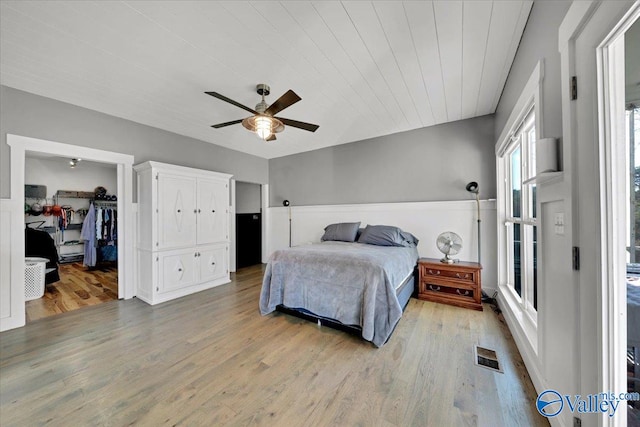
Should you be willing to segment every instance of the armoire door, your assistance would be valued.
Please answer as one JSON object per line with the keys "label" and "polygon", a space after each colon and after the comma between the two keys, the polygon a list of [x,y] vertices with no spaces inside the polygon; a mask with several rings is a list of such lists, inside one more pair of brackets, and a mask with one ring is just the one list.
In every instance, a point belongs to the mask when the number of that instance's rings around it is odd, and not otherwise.
{"label": "armoire door", "polygon": [[158,241],[156,247],[160,249],[175,248],[193,246],[196,241],[196,178],[159,174],[158,183]]}
{"label": "armoire door", "polygon": [[227,229],[229,196],[228,183],[218,180],[210,180],[198,178],[198,207],[197,240],[198,244],[203,244],[219,242],[228,240],[228,234]]}
{"label": "armoire door", "polygon": [[194,248],[162,252],[158,253],[158,260],[160,271],[158,293],[170,292],[194,285],[198,282],[197,252]]}
{"label": "armoire door", "polygon": [[198,257],[200,277],[200,282],[207,282],[224,277],[227,273],[227,245],[216,245],[197,249],[199,255]]}

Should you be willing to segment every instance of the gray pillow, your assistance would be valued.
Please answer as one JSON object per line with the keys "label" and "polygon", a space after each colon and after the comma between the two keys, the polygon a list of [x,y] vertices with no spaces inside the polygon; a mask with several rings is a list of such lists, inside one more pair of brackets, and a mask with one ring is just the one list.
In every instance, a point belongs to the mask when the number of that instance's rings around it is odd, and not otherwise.
{"label": "gray pillow", "polygon": [[419,241],[415,236],[408,232],[401,231],[401,235],[405,241],[406,242],[409,244],[404,246],[417,246],[419,242]]}
{"label": "gray pillow", "polygon": [[368,225],[361,234],[358,240],[358,243],[362,243],[380,246],[398,246],[400,247],[413,246],[417,245],[417,239],[409,233],[404,232],[398,227],[383,225]]}
{"label": "gray pillow", "polygon": [[360,222],[354,223],[343,223],[331,224],[324,228],[325,232],[321,239],[323,241],[336,241],[355,242]]}

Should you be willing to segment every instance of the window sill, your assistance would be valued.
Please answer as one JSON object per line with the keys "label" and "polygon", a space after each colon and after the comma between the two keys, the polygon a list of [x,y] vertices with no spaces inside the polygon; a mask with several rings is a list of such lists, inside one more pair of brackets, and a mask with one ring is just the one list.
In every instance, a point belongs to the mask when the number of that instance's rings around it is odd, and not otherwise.
{"label": "window sill", "polygon": [[525,337],[528,344],[537,356],[538,350],[537,325],[532,316],[523,309],[520,301],[518,301],[518,297],[514,290],[510,287],[505,285],[500,285],[499,290],[502,295],[502,299],[507,306],[502,309],[508,311],[512,318],[516,321],[520,329],[521,335]]}
{"label": "window sill", "polygon": [[536,176],[529,179],[523,181],[523,184],[531,184],[535,183],[537,184],[550,183],[559,180],[563,175],[563,171],[558,171],[556,172],[544,172]]}

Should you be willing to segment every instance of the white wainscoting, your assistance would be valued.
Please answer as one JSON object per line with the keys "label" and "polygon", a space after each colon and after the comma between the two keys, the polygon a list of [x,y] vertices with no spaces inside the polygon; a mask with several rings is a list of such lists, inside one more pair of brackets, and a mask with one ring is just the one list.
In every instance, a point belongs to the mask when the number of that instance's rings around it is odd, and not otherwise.
{"label": "white wainscoting", "polygon": [[[25,325],[24,263],[24,247],[20,243],[20,235],[24,236],[24,225],[23,221],[24,207],[24,202],[7,199],[0,199],[0,331],[16,328]],[[24,284],[20,287],[11,287],[14,282]],[[14,292],[17,288],[20,292]]]}
{"label": "white wainscoting", "polygon": [[[332,223],[361,221],[361,228],[368,224],[397,226],[415,235],[420,241],[418,248],[421,257],[442,257],[435,244],[437,236],[444,231],[454,231],[463,238],[463,247],[457,258],[470,261],[477,261],[477,206],[475,200],[456,201],[364,204],[346,205],[291,206],[292,246],[319,242],[325,226]],[[491,295],[497,286],[496,200],[481,201],[482,263],[482,288]],[[287,247],[289,239],[289,212],[287,207],[269,207],[268,212],[269,244],[268,253]]]}

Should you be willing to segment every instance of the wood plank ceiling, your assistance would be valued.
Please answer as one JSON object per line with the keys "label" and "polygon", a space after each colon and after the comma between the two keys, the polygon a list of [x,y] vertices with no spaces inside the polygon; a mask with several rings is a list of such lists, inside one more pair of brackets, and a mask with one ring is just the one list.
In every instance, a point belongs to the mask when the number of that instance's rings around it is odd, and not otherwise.
{"label": "wood plank ceiling", "polygon": [[[500,96],[532,6],[533,1],[342,1],[294,2],[133,1],[0,1],[0,84],[5,85],[266,158],[271,158],[493,113]],[[259,100],[254,85],[267,82],[272,89],[268,104],[291,88],[303,99],[279,115],[321,125],[316,134],[288,127],[275,142],[265,143],[239,125],[214,130],[209,125],[246,117],[248,113],[202,93],[213,90],[253,108]]]}

